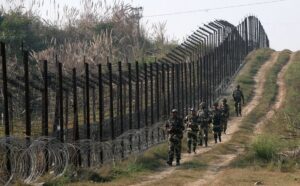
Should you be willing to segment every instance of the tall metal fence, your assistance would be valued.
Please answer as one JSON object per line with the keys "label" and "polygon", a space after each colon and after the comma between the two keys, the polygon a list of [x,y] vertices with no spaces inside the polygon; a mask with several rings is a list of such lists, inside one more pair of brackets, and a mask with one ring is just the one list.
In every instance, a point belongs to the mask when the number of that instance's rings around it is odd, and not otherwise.
{"label": "tall metal fence", "polygon": [[83,68],[68,69],[56,56],[53,60],[34,61],[30,60],[29,52],[24,50],[18,52],[24,59],[16,65],[12,65],[7,60],[5,43],[1,43],[1,92],[0,103],[1,119],[0,130],[2,137],[0,141],[0,184],[8,183],[14,179],[20,179],[26,182],[32,182],[48,171],[58,175],[62,173],[70,163],[76,166],[85,166],[98,165],[118,159],[122,159],[133,153],[141,152],[148,148],[165,140],[164,121],[169,117],[169,111],[173,108],[177,108],[181,116],[186,115],[191,107],[198,109],[201,102],[205,101],[210,105],[224,92],[232,78],[242,64],[244,58],[251,51],[258,48],[269,47],[269,41],[261,23],[255,16],[248,16],[238,26],[234,26],[227,21],[219,20],[206,24],[198,29],[183,42],[164,57],[151,63],[121,61],[117,63],[103,62],[86,63],[83,56]]}

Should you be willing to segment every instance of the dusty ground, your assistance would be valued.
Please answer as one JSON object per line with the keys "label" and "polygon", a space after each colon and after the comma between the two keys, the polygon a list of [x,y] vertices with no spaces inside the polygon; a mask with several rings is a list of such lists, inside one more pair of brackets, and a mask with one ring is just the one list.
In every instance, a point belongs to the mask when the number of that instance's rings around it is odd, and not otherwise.
{"label": "dusty ground", "polygon": [[[270,60],[265,63],[260,69],[257,74],[255,78],[256,85],[255,86],[254,96],[250,103],[246,105],[243,109],[243,116],[247,116],[258,104],[262,96],[264,90],[265,76],[266,72],[273,66],[276,61],[278,56],[278,52],[274,52]],[[186,185],[204,185],[210,182],[215,179],[217,175],[221,174],[220,169],[226,166],[236,157],[244,150],[241,147],[238,152],[240,153],[225,155],[221,155],[217,158],[216,162],[212,162],[205,173],[205,179],[200,179],[192,183]],[[176,167],[170,167],[164,169],[156,174],[151,175],[146,177],[141,183],[135,185],[135,186],[152,185],[156,182],[158,182],[163,179],[171,175],[176,169]],[[223,135],[222,140],[223,143],[229,141],[234,133],[238,130],[242,122],[243,117],[233,117],[229,122],[228,130],[227,131],[227,135]],[[213,141],[209,141],[209,148],[203,148],[197,149],[197,154],[201,154],[210,150],[216,146]],[[185,153],[182,156],[182,163],[187,162],[193,159],[194,155]],[[285,85],[283,84],[283,75],[281,75],[282,83],[281,81],[281,86]],[[274,107],[274,109],[280,107],[280,104],[274,104],[279,106]],[[281,71],[285,70],[280,74],[284,74],[286,67]]]}
{"label": "dusty ground", "polygon": [[257,124],[255,128],[255,132],[256,134],[260,134],[262,132],[263,124],[268,120],[273,117],[277,110],[283,105],[285,97],[286,97],[286,86],[284,80],[284,76],[289,66],[293,60],[294,58],[295,53],[292,53],[288,62],[282,69],[278,75],[277,83],[278,87],[278,92],[275,103],[274,103],[269,111],[266,115],[266,117]]}
{"label": "dusty ground", "polygon": [[[289,66],[293,60],[294,56],[294,52],[290,58],[287,64],[283,67],[278,75],[277,82],[278,88],[278,92],[275,103],[272,106],[270,110],[266,113],[266,117],[265,117],[256,125],[254,133],[256,134],[256,135],[261,133],[265,122],[273,117],[277,110],[283,105],[285,96],[286,96],[286,86],[284,80],[284,76]],[[228,177],[228,170],[224,169],[221,171],[219,171],[215,173],[213,179],[208,179],[212,181],[208,182],[208,181],[202,184],[193,184],[196,185],[219,185],[224,183],[217,178],[221,178]],[[264,175],[264,179],[265,177],[269,177],[265,175],[271,175],[282,176],[282,175],[274,173],[269,172],[267,173],[263,170],[258,170],[256,171],[250,170],[252,174],[256,172],[264,172],[262,175]],[[251,181],[251,185],[253,185],[253,183],[260,182],[259,179],[260,181],[261,174],[256,174],[255,181],[253,178]],[[247,183],[241,183],[244,181],[240,180],[242,181],[238,183],[231,183],[234,185],[245,185],[249,184],[250,186],[249,182]],[[243,170],[243,172],[247,172],[248,176],[249,174],[248,170]],[[271,180],[267,179],[270,183],[273,178],[271,178]],[[279,183],[281,179],[278,179],[277,183]],[[295,185],[299,184],[300,182],[296,182]],[[300,180],[299,178],[295,177],[295,179],[299,179]],[[267,183],[263,183],[261,184],[265,184]],[[281,182],[284,183],[284,181]],[[227,165],[223,166],[224,167]]]}

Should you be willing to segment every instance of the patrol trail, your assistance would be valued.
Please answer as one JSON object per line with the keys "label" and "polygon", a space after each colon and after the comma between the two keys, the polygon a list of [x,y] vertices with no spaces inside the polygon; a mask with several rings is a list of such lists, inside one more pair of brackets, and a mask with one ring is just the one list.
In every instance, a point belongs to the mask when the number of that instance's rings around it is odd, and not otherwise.
{"label": "patrol trail", "polygon": [[[279,52],[273,52],[272,56],[263,64],[254,78],[255,82],[255,88],[253,97],[251,101],[243,108],[242,113],[243,117],[232,117],[229,121],[228,129],[227,130],[227,134],[222,136],[222,143],[225,143],[231,140],[233,134],[238,131],[244,117],[248,115],[259,103],[265,90],[264,89],[266,79],[266,75],[268,72],[276,62],[279,54]],[[244,148],[236,146],[238,153],[222,155],[218,155],[218,158],[212,162],[210,162],[204,174],[199,179],[193,182],[185,184],[191,186],[218,184],[218,176],[222,175],[222,168],[226,167],[230,162],[243,153]],[[277,83],[279,88],[277,98],[276,96],[276,101],[264,118],[263,120],[259,122],[255,129],[255,133],[258,133],[263,125],[264,121],[272,117],[277,109],[279,109],[283,102],[286,89],[283,77],[286,71],[288,66],[291,62],[294,55],[293,53],[288,63],[281,70],[277,78]],[[174,172],[176,171],[177,167],[167,167],[156,173],[143,178],[143,181],[133,186],[156,185],[163,185],[164,179],[171,177]],[[198,148],[196,151],[196,155],[202,154],[209,151],[219,145],[215,144],[213,140],[210,140],[207,148]],[[182,157],[181,161],[182,163],[190,161],[195,158],[195,154],[182,153]],[[234,85],[231,85],[229,89],[232,92]]]}

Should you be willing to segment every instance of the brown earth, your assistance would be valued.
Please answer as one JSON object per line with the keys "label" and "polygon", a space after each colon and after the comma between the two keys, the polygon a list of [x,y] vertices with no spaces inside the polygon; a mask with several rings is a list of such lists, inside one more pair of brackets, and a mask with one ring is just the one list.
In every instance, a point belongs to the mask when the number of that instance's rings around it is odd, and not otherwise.
{"label": "brown earth", "polygon": [[[260,69],[254,79],[256,81],[253,99],[243,108],[242,116],[246,116],[258,105],[261,98],[263,94],[265,81],[267,72],[270,70],[277,60],[279,52],[274,52],[271,57]],[[194,182],[185,185],[194,185],[196,186],[201,185],[205,185],[212,182],[216,182],[216,179],[222,172],[221,168],[226,167],[234,159],[243,152],[243,148],[239,147],[238,149],[238,153],[233,154],[221,155],[214,161],[210,163],[205,173],[205,179],[200,179]],[[283,76],[286,70],[288,65],[285,65],[278,76],[278,81],[279,91],[276,102],[265,118],[269,118],[273,116],[276,109],[280,108],[285,94],[285,88]],[[141,183],[135,184],[135,186],[152,185],[169,176],[176,170],[176,167],[168,167],[157,173],[149,176],[145,177]],[[227,135],[223,136],[222,141],[223,143],[228,141],[232,138],[232,134],[238,131],[240,126],[242,122],[243,117],[233,117],[229,122],[229,126],[227,131]],[[210,150],[219,144],[215,145],[213,141],[209,141],[209,148],[203,148],[197,149],[197,154],[201,154]],[[191,154],[183,153],[182,156],[182,163],[187,162],[193,159],[195,155]],[[260,123],[256,130],[258,130],[262,125]],[[269,113],[273,112],[273,114]]]}

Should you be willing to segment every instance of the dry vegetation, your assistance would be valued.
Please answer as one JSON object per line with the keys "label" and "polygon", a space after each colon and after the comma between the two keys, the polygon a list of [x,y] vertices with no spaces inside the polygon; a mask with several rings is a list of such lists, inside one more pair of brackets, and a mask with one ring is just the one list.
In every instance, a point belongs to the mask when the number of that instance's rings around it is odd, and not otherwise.
{"label": "dry vegetation", "polygon": [[[81,0],[81,8],[69,7],[65,5],[61,5],[59,1],[34,1],[16,0],[18,1],[5,0],[6,4],[0,11],[0,17],[4,17],[3,22],[8,18],[18,24],[16,17],[27,21],[22,25],[33,31],[33,35],[37,35],[38,39],[42,41],[41,46],[35,46],[27,36],[21,37],[22,33],[16,33],[21,36],[17,40],[19,47],[22,40],[28,48],[33,51],[33,55],[35,60],[47,59],[54,62],[54,56],[58,54],[58,59],[69,67],[74,67],[83,62],[83,56],[86,56],[86,62],[93,63],[106,63],[108,57],[111,62],[124,61],[147,60],[154,60],[154,57],[158,57],[169,51],[172,47],[176,45],[176,41],[169,41],[165,34],[166,23],[158,23],[153,25],[151,30],[147,30],[145,25],[139,23],[142,16],[142,9],[134,7],[130,4],[117,0],[110,3],[103,0]],[[5,32],[0,39],[10,43],[12,36]],[[18,31],[18,28],[12,28],[11,24],[7,31],[14,29]],[[40,11],[46,9],[46,14]]]}

